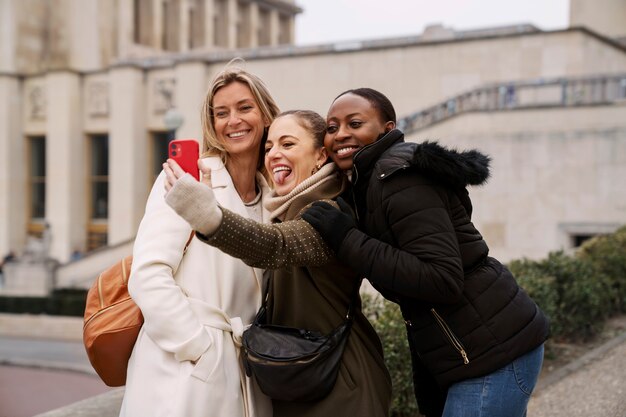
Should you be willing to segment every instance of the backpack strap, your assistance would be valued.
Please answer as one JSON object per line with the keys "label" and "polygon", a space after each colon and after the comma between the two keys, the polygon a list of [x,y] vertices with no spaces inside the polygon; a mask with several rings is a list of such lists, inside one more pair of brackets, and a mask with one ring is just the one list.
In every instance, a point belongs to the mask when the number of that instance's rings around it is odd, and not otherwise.
{"label": "backpack strap", "polygon": [[[353,318],[354,305],[356,304],[359,294],[360,286],[361,288],[362,278],[358,278],[356,282],[352,292],[351,298],[349,304],[348,310],[345,316],[345,321],[351,321]],[[268,280],[264,295],[261,309],[267,311],[267,305],[270,295],[270,289],[273,279],[273,271]]]}

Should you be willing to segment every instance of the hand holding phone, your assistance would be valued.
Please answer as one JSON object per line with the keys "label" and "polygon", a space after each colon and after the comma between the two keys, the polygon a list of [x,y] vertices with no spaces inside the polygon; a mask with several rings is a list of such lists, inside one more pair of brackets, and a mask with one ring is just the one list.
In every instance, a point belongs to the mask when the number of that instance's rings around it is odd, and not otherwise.
{"label": "hand holding phone", "polygon": [[194,139],[177,139],[172,141],[169,143],[168,150],[169,158],[177,162],[180,167],[186,172],[192,175],[197,180],[199,180],[199,171],[198,167],[199,151],[199,143]]}

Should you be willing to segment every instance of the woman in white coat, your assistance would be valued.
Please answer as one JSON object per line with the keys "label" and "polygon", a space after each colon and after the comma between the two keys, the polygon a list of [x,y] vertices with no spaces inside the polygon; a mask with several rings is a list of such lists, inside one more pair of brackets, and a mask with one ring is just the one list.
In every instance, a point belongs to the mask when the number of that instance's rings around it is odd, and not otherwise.
{"label": "woman in white coat", "polygon": [[[129,292],[143,313],[145,321],[129,361],[126,388],[120,416],[131,417],[156,416],[179,417],[271,417],[271,402],[242,371],[238,357],[242,330],[252,322],[261,302],[263,282],[262,272],[193,238],[183,253],[191,232],[190,226],[167,205],[164,199],[164,173],[160,174],[153,187],[135,240]],[[260,221],[268,221],[269,213],[263,209],[262,199],[269,194],[265,179],[259,171],[262,167],[264,142],[267,128],[280,111],[260,79],[240,69],[231,67],[218,74],[208,91],[202,111],[203,136],[206,152],[201,163],[211,168],[213,189],[219,204],[241,215]]]}

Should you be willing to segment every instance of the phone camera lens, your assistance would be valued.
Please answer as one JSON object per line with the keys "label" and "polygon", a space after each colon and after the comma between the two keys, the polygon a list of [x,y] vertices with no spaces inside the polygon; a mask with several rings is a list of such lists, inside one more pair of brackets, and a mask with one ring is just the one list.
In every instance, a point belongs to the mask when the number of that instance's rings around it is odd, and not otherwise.
{"label": "phone camera lens", "polygon": [[175,151],[173,151],[171,152],[172,156],[177,156],[177,152]]}

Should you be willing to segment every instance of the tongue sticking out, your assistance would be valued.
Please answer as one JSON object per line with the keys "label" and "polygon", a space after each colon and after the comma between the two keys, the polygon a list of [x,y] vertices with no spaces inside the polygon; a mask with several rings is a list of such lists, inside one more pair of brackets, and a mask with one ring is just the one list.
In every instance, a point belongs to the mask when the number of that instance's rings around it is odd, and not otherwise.
{"label": "tongue sticking out", "polygon": [[291,170],[282,170],[274,173],[274,182],[277,184],[281,185],[284,183],[285,179],[291,172]]}

